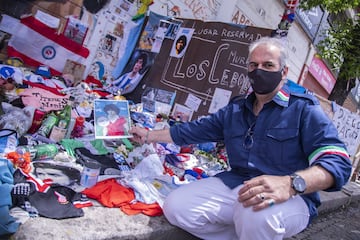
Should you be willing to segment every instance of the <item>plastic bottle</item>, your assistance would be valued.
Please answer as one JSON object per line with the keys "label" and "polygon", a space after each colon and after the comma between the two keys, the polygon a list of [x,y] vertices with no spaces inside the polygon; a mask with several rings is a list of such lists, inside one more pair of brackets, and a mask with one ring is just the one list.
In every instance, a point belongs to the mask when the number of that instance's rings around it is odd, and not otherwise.
{"label": "plastic bottle", "polygon": [[38,131],[38,134],[43,135],[41,136],[47,137],[52,129],[58,122],[59,119],[58,118],[55,114],[56,113],[52,112],[51,113],[47,115],[45,119],[42,123]]}
{"label": "plastic bottle", "polygon": [[88,160],[84,162],[84,167],[81,175],[80,184],[85,187],[88,188],[92,187],[93,186],[97,183],[99,174],[100,173],[101,165],[97,162],[89,160]]}
{"label": "plastic bottle", "polygon": [[35,109],[33,118],[31,127],[29,128],[28,133],[32,134],[38,131],[41,126],[42,122],[44,119],[46,115],[46,113],[38,109]]}
{"label": "plastic bottle", "polygon": [[84,126],[85,118],[81,116],[78,116],[75,121],[75,124],[73,129],[71,133],[71,137],[77,138],[78,137],[82,137],[84,134]]}
{"label": "plastic bottle", "polygon": [[63,110],[59,112],[58,116],[59,120],[57,124],[52,128],[49,138],[50,139],[55,142],[58,142],[62,140],[65,136],[71,120],[71,111],[72,109],[71,105],[66,105]]}
{"label": "plastic bottle", "polygon": [[17,153],[24,154],[25,152],[29,152],[31,160],[41,160],[50,159],[54,157],[58,152],[58,146],[55,144],[38,144],[40,145],[30,146],[31,145],[19,146],[15,149]]}

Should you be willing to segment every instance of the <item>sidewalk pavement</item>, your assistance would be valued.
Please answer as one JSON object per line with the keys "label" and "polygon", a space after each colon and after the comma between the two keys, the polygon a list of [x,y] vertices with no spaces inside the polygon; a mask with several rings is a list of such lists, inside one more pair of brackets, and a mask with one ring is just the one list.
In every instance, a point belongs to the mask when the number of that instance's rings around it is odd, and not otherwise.
{"label": "sidewalk pavement", "polygon": [[[149,240],[181,240],[185,239],[190,240],[195,240],[196,238],[180,229],[169,224],[164,216],[156,217],[149,217],[142,214],[130,216],[126,215],[119,208],[106,208],[97,203],[92,207],[84,208],[85,216],[78,218],[59,220],[49,219],[41,217],[30,219],[20,226],[17,232],[8,239],[13,240],[19,239],[24,240],[34,239],[39,240],[57,239],[78,240],[96,239],[97,240],[108,239]],[[350,182],[341,191],[335,192],[320,192],[322,203],[318,213],[322,214],[348,206],[351,202],[360,201],[360,183]]]}
{"label": "sidewalk pavement", "polygon": [[318,210],[319,210],[319,214],[330,212],[340,208],[341,207],[345,207],[351,203],[353,202],[360,201],[360,182],[349,182],[343,187],[341,191],[333,192],[326,192],[322,191],[320,192],[320,196],[322,203]]}

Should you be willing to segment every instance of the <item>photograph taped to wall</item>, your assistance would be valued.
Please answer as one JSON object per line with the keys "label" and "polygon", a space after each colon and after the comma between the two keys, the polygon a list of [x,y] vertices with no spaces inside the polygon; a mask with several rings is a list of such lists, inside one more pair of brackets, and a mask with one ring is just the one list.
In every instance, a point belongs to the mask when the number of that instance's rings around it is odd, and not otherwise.
{"label": "photograph taped to wall", "polygon": [[171,19],[168,27],[166,32],[165,33],[165,38],[174,39],[175,39],[176,36],[183,22],[182,20],[175,19]]}
{"label": "photograph taped to wall", "polygon": [[99,50],[105,52],[105,54],[109,54],[113,53],[114,49],[117,39],[117,37],[109,33],[108,32],[101,40],[99,46]]}
{"label": "photograph taped to wall", "polygon": [[176,103],[175,104],[172,113],[172,115],[175,119],[178,118],[183,122],[186,122],[191,120],[193,114],[193,110],[183,105]]}
{"label": "photograph taped to wall", "polygon": [[137,6],[138,8],[137,3],[134,3],[134,0],[120,0],[118,4],[119,8],[121,9],[123,13],[127,14],[129,16],[133,16],[136,12]]}
{"label": "photograph taped to wall", "polygon": [[164,20],[160,20],[160,22],[159,26],[154,35],[154,38],[151,51],[154,52],[159,53],[162,45],[162,43],[165,37],[165,33],[166,33],[168,28],[171,23],[168,21]]}
{"label": "photograph taped to wall", "polygon": [[175,98],[176,94],[175,92],[166,91],[166,90],[159,89],[148,87],[144,90],[141,100],[142,104],[143,102],[143,107],[145,111],[159,113],[165,114],[169,114]]}
{"label": "photograph taped to wall", "polygon": [[194,29],[190,28],[180,28],[174,41],[173,46],[171,51],[170,56],[180,58],[184,55],[189,44],[191,39],[194,32]]}
{"label": "photograph taped to wall", "polygon": [[131,126],[131,122],[128,101],[124,100],[115,100],[99,99],[94,100],[94,118],[95,134],[95,138],[100,139],[104,139],[127,138],[132,137],[129,131]]}
{"label": "photograph taped to wall", "polygon": [[80,20],[70,16],[67,20],[66,25],[64,29],[63,34],[70,39],[82,45],[86,36],[88,30],[88,26],[80,21]]}

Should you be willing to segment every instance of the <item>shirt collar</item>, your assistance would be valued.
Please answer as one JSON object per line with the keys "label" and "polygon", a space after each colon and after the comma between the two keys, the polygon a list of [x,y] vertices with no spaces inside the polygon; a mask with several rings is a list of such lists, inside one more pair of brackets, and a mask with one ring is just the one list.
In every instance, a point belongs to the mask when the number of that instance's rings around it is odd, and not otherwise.
{"label": "shirt collar", "polygon": [[[282,89],[279,90],[272,100],[273,101],[277,104],[284,107],[288,107],[289,103],[290,93],[290,91],[287,85],[284,84],[282,88]],[[247,99],[247,103],[246,104],[249,109],[252,109],[252,103],[254,102],[255,98],[255,94],[253,93],[251,93]]]}
{"label": "shirt collar", "polygon": [[279,105],[284,107],[288,107],[289,103],[290,93],[290,91],[287,85],[284,84],[284,85],[277,93],[273,99],[273,101]]}

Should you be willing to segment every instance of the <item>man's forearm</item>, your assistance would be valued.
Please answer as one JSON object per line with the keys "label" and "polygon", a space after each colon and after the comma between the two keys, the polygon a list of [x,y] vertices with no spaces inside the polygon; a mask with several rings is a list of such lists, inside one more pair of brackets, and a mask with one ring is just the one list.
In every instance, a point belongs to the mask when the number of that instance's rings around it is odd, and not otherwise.
{"label": "man's forearm", "polygon": [[333,186],[334,184],[334,178],[327,170],[322,167],[318,165],[317,166],[313,166],[307,169],[301,171],[297,171],[296,174],[300,175],[305,180],[307,188],[306,189],[305,193],[310,193],[318,191],[327,189]]}
{"label": "man's forearm", "polygon": [[169,143],[173,143],[173,141],[170,134],[170,130],[168,129],[164,129],[162,130],[157,130],[151,131],[149,130],[147,134],[147,138],[146,141],[149,142],[160,142]]}

